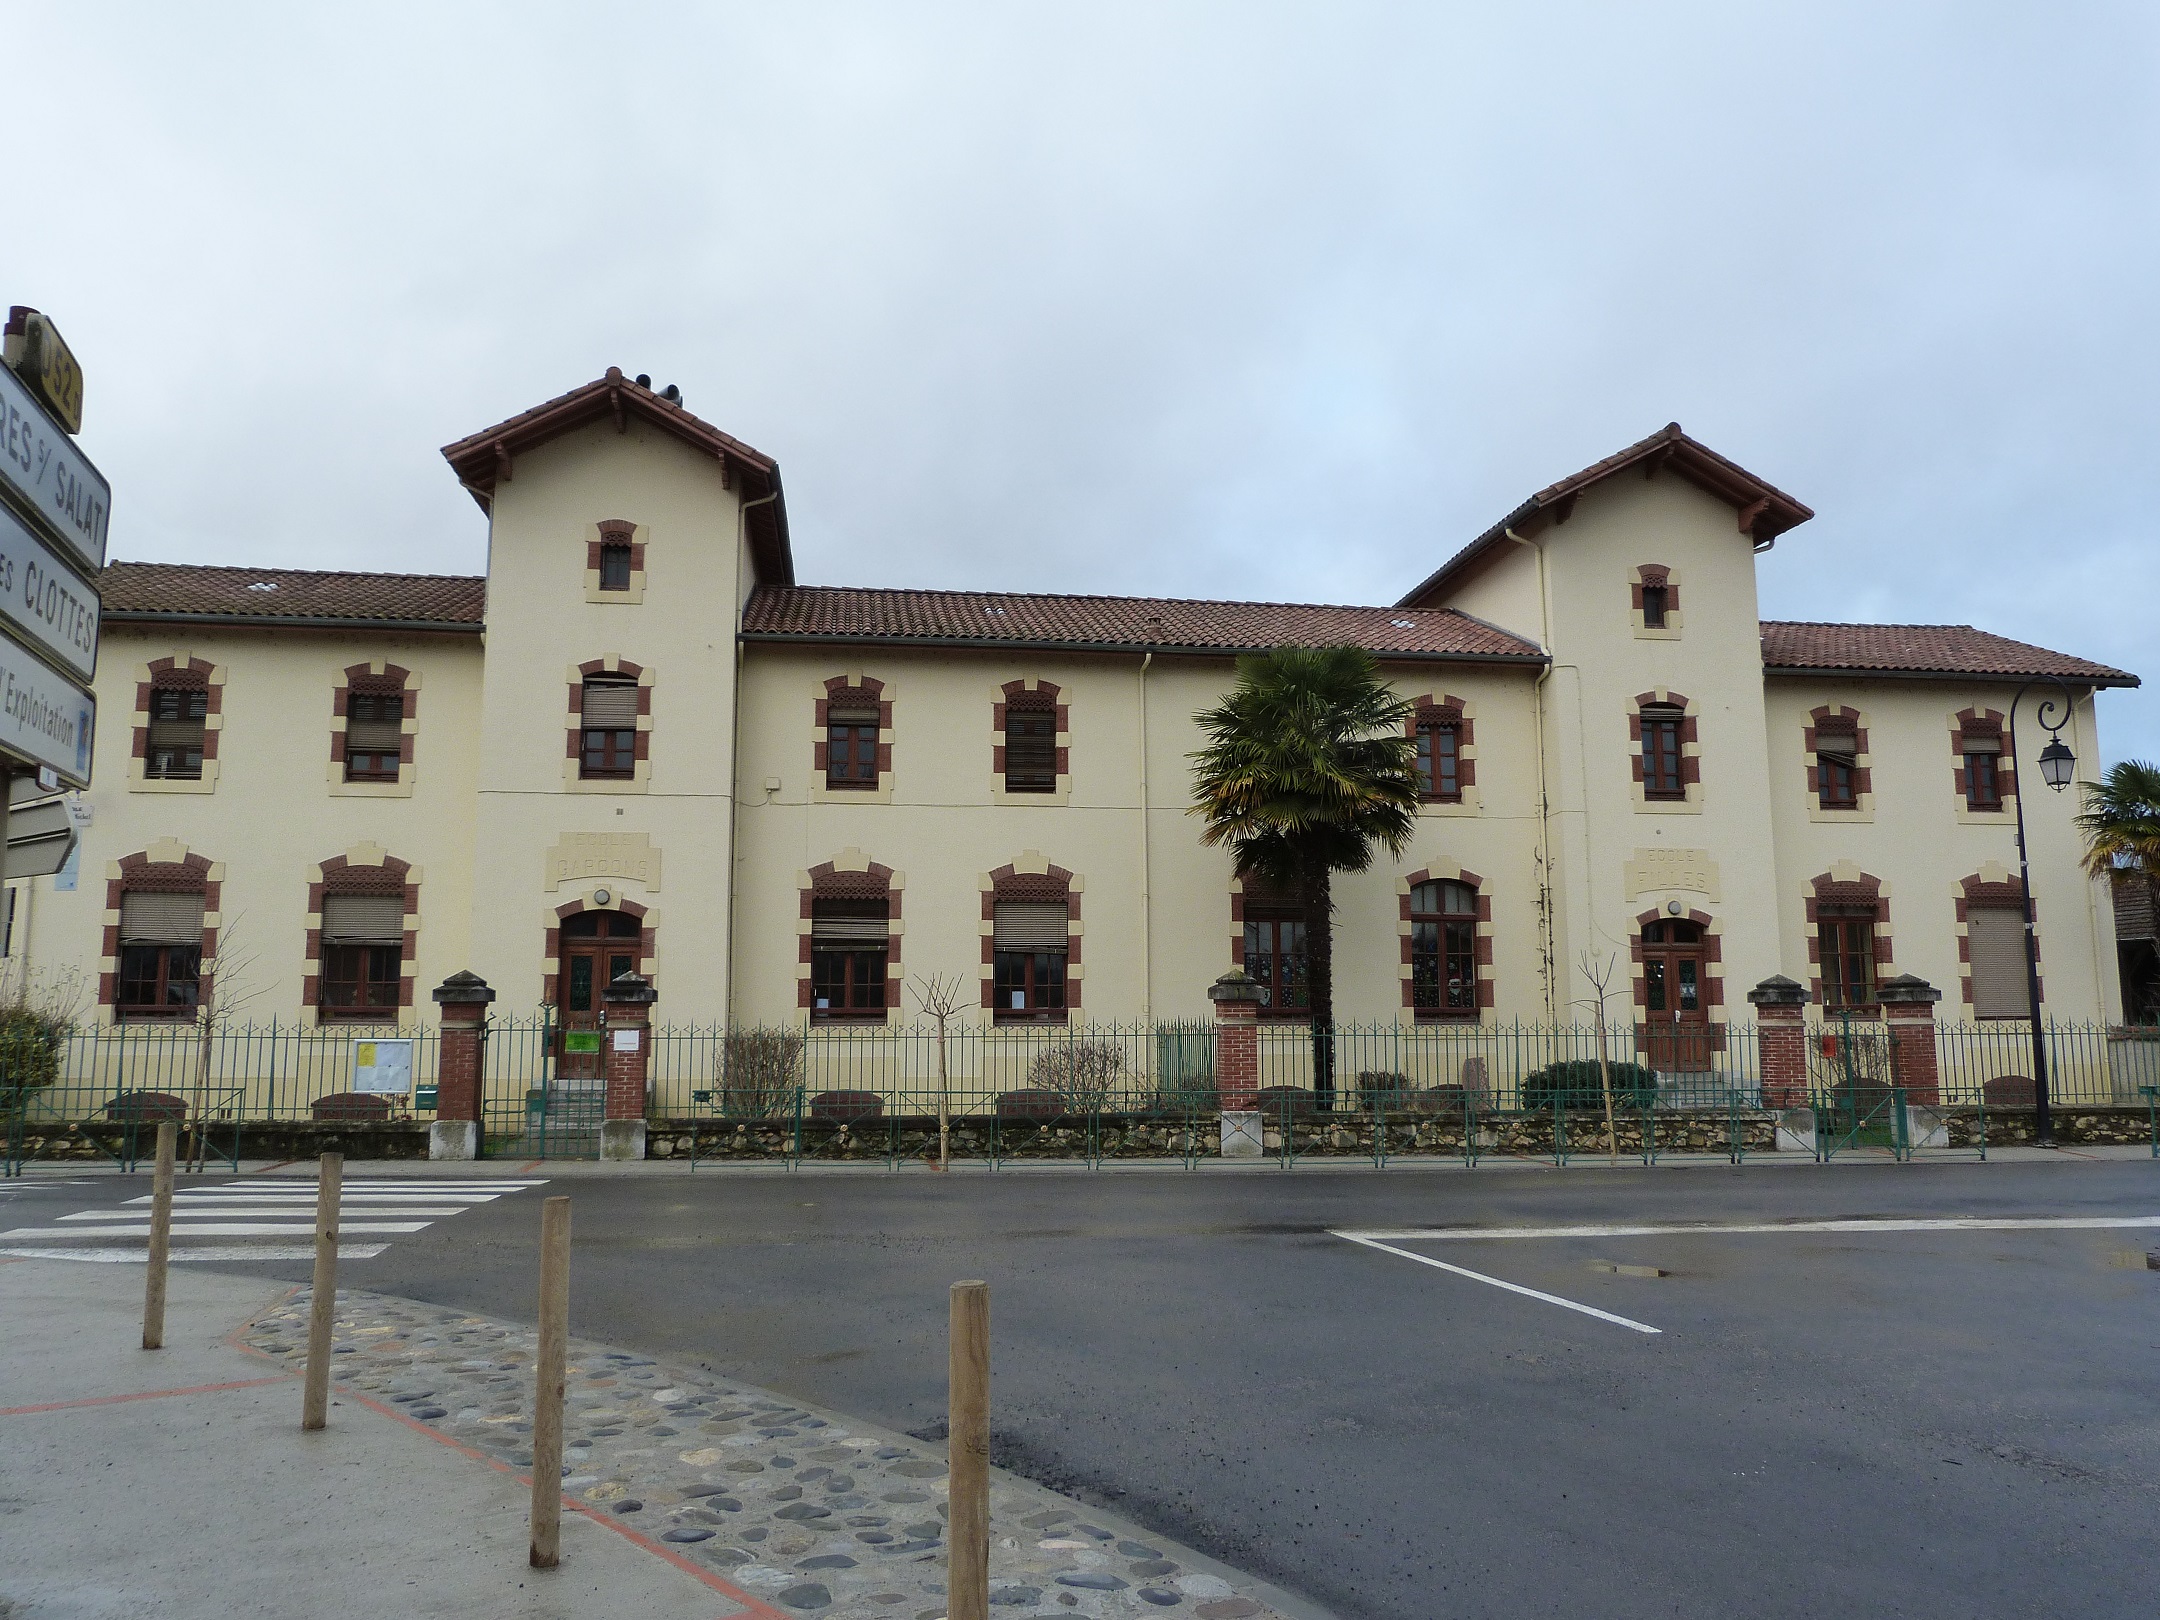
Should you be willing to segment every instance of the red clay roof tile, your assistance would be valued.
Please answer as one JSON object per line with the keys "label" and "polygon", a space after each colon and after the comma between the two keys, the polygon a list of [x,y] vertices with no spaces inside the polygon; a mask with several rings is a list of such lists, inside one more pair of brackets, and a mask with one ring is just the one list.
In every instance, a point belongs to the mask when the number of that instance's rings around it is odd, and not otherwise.
{"label": "red clay roof tile", "polygon": [[402,623],[478,632],[483,623],[486,581],[481,577],[309,571],[115,561],[98,579],[103,615],[110,620],[181,618],[238,620],[268,624],[302,622]]}
{"label": "red clay roof tile", "polygon": [[1770,671],[1840,671],[2011,677],[2046,675],[2098,686],[2137,686],[2138,677],[2112,667],[2008,639],[1964,625],[1851,624],[1765,621],[1761,626],[1764,665]]}

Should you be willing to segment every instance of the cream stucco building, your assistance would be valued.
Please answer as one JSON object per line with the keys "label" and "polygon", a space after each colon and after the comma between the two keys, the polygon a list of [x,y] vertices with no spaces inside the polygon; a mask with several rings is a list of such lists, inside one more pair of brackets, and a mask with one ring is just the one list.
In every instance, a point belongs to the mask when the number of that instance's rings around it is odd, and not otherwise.
{"label": "cream stucco building", "polygon": [[2047,1009],[2063,1019],[2120,1019],[2109,892],[2080,874],[2071,795],[2032,790],[2007,753],[2010,700],[2028,676],[2057,675],[2076,695],[2064,737],[2087,770],[2099,760],[2091,693],[2132,675],[1962,627],[1762,623],[1754,558],[1813,514],[1672,426],[1529,499],[1391,606],[1353,607],[798,586],[777,465],[615,371],[445,451],[489,526],[484,579],[118,564],[108,570],[92,821],[76,871],[18,886],[14,950],[97,974],[102,1018],[172,1019],[244,969],[248,1017],[416,1022],[432,1015],[427,988],[466,968],[496,987],[499,1011],[590,1007],[598,984],[635,965],[657,986],[662,1022],[902,1020],[904,982],[958,975],[984,1020],[1161,1022],[1206,1016],[1208,984],[1240,963],[1268,985],[1274,1013],[1298,1010],[1303,919],[1281,897],[1247,891],[1187,813],[1196,714],[1224,692],[1237,654],[1287,643],[1364,645],[1417,708],[1430,791],[1410,850],[1336,886],[1337,1015],[1369,1024],[1575,1019],[1585,959],[1616,955],[1649,1039],[1748,1015],[1747,987],[1783,973],[1820,1005],[1868,1007],[1884,978],[1914,973],[1942,990],[1945,1019],[2023,1014],[2013,810],[2025,793]]}

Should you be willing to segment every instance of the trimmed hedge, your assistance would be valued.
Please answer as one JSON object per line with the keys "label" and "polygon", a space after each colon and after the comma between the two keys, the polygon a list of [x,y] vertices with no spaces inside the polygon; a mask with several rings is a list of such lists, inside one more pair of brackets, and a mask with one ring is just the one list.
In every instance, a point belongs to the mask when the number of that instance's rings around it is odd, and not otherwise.
{"label": "trimmed hedge", "polygon": [[[1525,1109],[1543,1111],[1554,1109],[1574,1110],[1603,1109],[1604,1093],[1599,1063],[1591,1058],[1556,1063],[1531,1073],[1522,1084],[1522,1105]],[[1657,1072],[1635,1063],[1613,1062],[1609,1066],[1614,1107],[1644,1110],[1654,1105],[1657,1092]]]}

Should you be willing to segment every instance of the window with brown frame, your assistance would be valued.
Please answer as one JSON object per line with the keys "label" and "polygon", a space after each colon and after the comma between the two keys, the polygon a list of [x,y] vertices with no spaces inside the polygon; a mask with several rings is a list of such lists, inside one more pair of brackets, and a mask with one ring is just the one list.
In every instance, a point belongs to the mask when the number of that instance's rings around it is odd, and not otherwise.
{"label": "window with brown frame", "polygon": [[875,704],[847,708],[835,702],[827,711],[827,784],[828,788],[862,790],[875,789],[878,782],[880,711]]}
{"label": "window with brown frame", "polygon": [[1310,1016],[1309,943],[1304,910],[1287,900],[1252,899],[1250,887],[1244,909],[1244,964],[1246,973],[1262,986],[1261,1016],[1267,1018],[1306,1018]]}
{"label": "window with brown frame", "polygon": [[352,782],[393,782],[398,781],[405,702],[404,692],[355,691],[346,696],[345,755],[345,780]]}
{"label": "window with brown frame", "polygon": [[171,780],[198,780],[202,777],[209,693],[200,686],[157,685],[151,691],[144,773],[147,778]]}
{"label": "window with brown frame", "polygon": [[610,538],[602,541],[599,547],[598,588],[603,591],[626,592],[630,590],[633,561],[631,542],[627,538],[617,539]]}
{"label": "window with brown frame", "polygon": [[1857,731],[1819,727],[1816,732],[1817,780],[1819,808],[1853,810],[1857,805]]}
{"label": "window with brown frame", "polygon": [[1454,880],[1419,883],[1411,889],[1412,1007],[1420,1018],[1477,1018],[1478,1012],[1476,949],[1477,891],[1470,886]]}
{"label": "window with brown frame", "polygon": [[884,898],[814,898],[811,913],[811,942],[812,1014],[814,1022],[884,1016],[887,1007],[890,934],[890,897]]}
{"label": "window with brown frame", "polygon": [[2002,743],[1999,735],[1976,735],[1969,732],[1962,739],[1967,805],[1969,810],[1998,811],[2003,805],[1999,765]]}
{"label": "window with brown frame", "polygon": [[1645,583],[1641,589],[1643,625],[1647,628],[1666,628],[1669,602],[1669,587],[1663,583]]}
{"label": "window with brown frame", "polygon": [[1861,903],[1823,904],[1817,906],[1818,951],[1824,1007],[1830,1011],[1871,1009],[1876,1005],[1875,956],[1878,907]]}
{"label": "window with brown frame", "polygon": [[1006,792],[1055,792],[1057,773],[1056,721],[1055,707],[1046,702],[1038,706],[1008,700],[1005,710],[1004,751],[1004,787]]}
{"label": "window with brown frame", "polygon": [[1416,763],[1421,797],[1429,801],[1460,802],[1462,795],[1460,745],[1460,727],[1451,722],[1437,721],[1419,724],[1416,736]]}
{"label": "window with brown frame", "polygon": [[115,1005],[119,1017],[192,1018],[198,1003],[205,896],[202,891],[174,892],[147,891],[122,893]]}
{"label": "window with brown frame", "polygon": [[1647,705],[1640,710],[1642,778],[1645,797],[1652,799],[1684,799],[1685,793],[1682,763],[1682,737],[1684,712],[1676,707],[1665,705]]}
{"label": "window with brown frame", "polygon": [[331,894],[323,896],[318,1011],[328,1018],[395,1018],[399,1006],[404,952],[404,900],[402,894]]}
{"label": "window with brown frame", "polygon": [[996,901],[993,910],[993,943],[994,1015],[1001,1020],[1060,1013],[1067,1007],[1066,984],[1070,948],[1068,903],[1063,901]]}
{"label": "window with brown frame", "polygon": [[580,776],[584,779],[631,779],[635,774],[639,686],[635,679],[590,675],[582,683]]}

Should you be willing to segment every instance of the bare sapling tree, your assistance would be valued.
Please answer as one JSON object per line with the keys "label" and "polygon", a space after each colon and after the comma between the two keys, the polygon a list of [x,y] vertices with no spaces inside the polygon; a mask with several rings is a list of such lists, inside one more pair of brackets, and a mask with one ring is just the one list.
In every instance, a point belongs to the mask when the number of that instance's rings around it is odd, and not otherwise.
{"label": "bare sapling tree", "polygon": [[1592,1007],[1593,1011],[1609,1158],[1616,1165],[1618,1156],[1609,1053],[1606,1005],[1617,970],[1617,955],[1608,954],[1601,963],[1585,948],[1578,960],[1578,969],[1593,988],[1595,996],[1577,999],[1574,1005]]}
{"label": "bare sapling tree", "polygon": [[950,1124],[948,1049],[947,1045],[948,1021],[957,1016],[963,1008],[962,980],[956,976],[948,979],[941,975],[934,975],[926,980],[917,977],[910,985],[923,1014],[933,1020],[936,1028],[939,1093],[938,1124],[938,1155],[935,1167],[941,1172],[949,1170]]}
{"label": "bare sapling tree", "polygon": [[191,1134],[186,1167],[191,1174],[202,1171],[208,1140],[207,1113],[216,1037],[236,1021],[242,1009],[262,992],[254,972],[259,960],[244,931],[245,913],[239,913],[220,928],[217,954],[201,963],[201,991],[197,1007],[198,1046],[195,1079],[187,1115]]}

